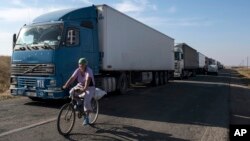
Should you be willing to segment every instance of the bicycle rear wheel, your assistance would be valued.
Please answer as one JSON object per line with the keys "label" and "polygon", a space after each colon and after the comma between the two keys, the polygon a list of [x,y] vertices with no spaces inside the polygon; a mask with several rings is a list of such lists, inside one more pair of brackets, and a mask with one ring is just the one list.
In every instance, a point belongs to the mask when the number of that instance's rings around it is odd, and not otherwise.
{"label": "bicycle rear wheel", "polygon": [[98,100],[97,100],[93,98],[91,101],[91,106],[93,111],[89,113],[89,122],[90,124],[94,124],[96,121],[98,117],[99,111],[99,104]]}
{"label": "bicycle rear wheel", "polygon": [[62,135],[68,135],[70,133],[73,128],[75,121],[75,111],[72,104],[70,103],[66,103],[68,104],[63,105],[59,113],[57,120],[57,126],[58,132]]}

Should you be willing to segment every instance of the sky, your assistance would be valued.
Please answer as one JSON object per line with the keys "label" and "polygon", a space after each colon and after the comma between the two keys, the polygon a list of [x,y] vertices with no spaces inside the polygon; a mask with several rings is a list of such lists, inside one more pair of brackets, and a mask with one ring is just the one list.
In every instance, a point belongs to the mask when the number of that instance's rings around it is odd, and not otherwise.
{"label": "sky", "polygon": [[2,0],[0,7],[0,55],[7,55],[11,56],[12,52],[12,35],[19,32],[20,28],[25,24],[30,24],[35,17],[45,13],[62,9],[84,7],[94,4],[106,4],[126,14],[175,39],[175,43],[186,43],[208,57],[216,59],[225,65],[232,65],[236,66],[241,65],[247,65],[247,56],[249,59],[249,67],[250,65],[250,1],[248,0],[114,0],[34,0]]}

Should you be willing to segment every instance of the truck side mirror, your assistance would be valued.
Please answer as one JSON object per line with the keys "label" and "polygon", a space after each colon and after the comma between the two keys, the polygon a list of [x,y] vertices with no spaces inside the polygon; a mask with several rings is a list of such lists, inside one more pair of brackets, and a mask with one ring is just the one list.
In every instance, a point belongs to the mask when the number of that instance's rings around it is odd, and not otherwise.
{"label": "truck side mirror", "polygon": [[17,41],[16,36],[16,34],[13,34],[13,49],[16,43],[16,39]]}

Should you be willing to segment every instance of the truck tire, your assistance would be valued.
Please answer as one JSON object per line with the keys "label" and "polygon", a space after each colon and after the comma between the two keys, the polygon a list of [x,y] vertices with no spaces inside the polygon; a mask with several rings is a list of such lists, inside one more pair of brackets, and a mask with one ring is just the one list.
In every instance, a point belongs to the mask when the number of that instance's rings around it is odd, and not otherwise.
{"label": "truck tire", "polygon": [[153,83],[152,81],[153,86],[159,86],[159,73],[157,72],[153,72]]}
{"label": "truck tire", "polygon": [[189,76],[189,72],[185,70],[183,70],[181,75],[181,79],[184,80],[184,79],[188,79],[189,78],[188,74]]}
{"label": "truck tire", "polygon": [[125,94],[127,91],[128,85],[128,81],[125,73],[122,73],[119,78],[118,81],[118,93],[121,94]]}
{"label": "truck tire", "polygon": [[208,72],[206,71],[204,71],[204,75],[208,75]]}
{"label": "truck tire", "polygon": [[168,72],[164,72],[164,83],[165,85],[168,81]]}
{"label": "truck tire", "polygon": [[196,77],[196,71],[194,69],[192,72],[192,77]]}
{"label": "truck tire", "polygon": [[184,78],[187,79],[189,78],[189,71],[185,71],[184,70],[185,74]]}
{"label": "truck tire", "polygon": [[179,80],[183,80],[184,78],[183,73],[181,73],[179,78],[181,79]]}
{"label": "truck tire", "polygon": [[164,85],[164,72],[159,72],[160,76],[159,74],[159,82],[160,80],[159,85]]}

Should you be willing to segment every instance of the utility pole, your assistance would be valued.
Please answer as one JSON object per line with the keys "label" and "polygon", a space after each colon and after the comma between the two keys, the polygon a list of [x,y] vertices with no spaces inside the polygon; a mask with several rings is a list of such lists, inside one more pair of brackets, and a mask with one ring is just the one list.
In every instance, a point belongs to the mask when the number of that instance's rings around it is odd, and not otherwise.
{"label": "utility pole", "polygon": [[247,57],[247,70],[248,68],[248,55]]}

